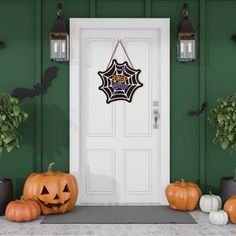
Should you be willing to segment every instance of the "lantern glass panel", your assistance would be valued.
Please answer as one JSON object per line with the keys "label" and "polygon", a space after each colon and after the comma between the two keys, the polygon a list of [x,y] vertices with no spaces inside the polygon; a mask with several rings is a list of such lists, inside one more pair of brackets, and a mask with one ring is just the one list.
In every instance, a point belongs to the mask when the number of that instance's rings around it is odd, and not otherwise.
{"label": "lantern glass panel", "polygon": [[68,61],[69,59],[69,43],[68,45],[69,39],[68,34],[64,33],[51,33],[51,42],[50,55],[51,60],[56,61]]}
{"label": "lantern glass panel", "polygon": [[178,53],[177,57],[178,61],[192,61],[196,59],[196,35],[195,33],[189,34],[179,33],[179,38],[177,46],[177,53]]}

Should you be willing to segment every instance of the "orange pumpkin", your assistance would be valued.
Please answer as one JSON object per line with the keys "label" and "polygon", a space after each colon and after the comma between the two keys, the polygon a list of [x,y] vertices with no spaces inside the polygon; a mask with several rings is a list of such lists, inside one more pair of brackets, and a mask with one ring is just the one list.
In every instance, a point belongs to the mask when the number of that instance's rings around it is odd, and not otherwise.
{"label": "orange pumpkin", "polygon": [[7,206],[5,213],[5,218],[10,221],[22,222],[26,221],[30,221],[36,219],[41,213],[41,209],[39,205],[36,201],[30,200],[25,200],[21,199],[23,200],[17,200],[10,202]]}
{"label": "orange pumpkin", "polygon": [[224,211],[226,211],[228,213],[230,220],[233,224],[236,224],[236,195],[231,197],[225,202],[224,207]]}
{"label": "orange pumpkin", "polygon": [[182,178],[181,181],[178,181],[174,183],[169,184],[166,189],[165,193],[170,206],[172,209],[186,211],[191,211],[195,209],[198,205],[199,200],[202,194],[202,193],[198,185],[190,182],[185,182]]}
{"label": "orange pumpkin", "polygon": [[63,213],[71,210],[74,206],[76,202],[78,194],[78,187],[77,182],[74,176],[70,174],[62,172],[54,172],[50,169],[54,163],[51,163],[48,168],[48,171],[44,173],[34,173],[29,176],[26,181],[24,186],[23,193],[25,199],[32,199],[38,201],[41,207],[43,215]]}

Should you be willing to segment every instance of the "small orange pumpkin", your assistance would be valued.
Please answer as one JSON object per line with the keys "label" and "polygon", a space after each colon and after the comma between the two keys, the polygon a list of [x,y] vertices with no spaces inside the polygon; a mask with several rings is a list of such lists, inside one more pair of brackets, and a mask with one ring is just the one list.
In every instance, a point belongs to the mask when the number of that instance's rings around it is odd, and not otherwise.
{"label": "small orange pumpkin", "polygon": [[36,201],[30,200],[24,200],[23,199],[19,200],[11,201],[7,206],[5,213],[5,218],[10,221],[22,222],[26,221],[30,221],[36,219],[41,213],[41,209],[39,205]]}
{"label": "small orange pumpkin", "polygon": [[29,176],[26,181],[24,186],[23,193],[25,199],[29,199],[36,200],[40,204],[42,211],[43,215],[63,213],[71,210],[74,206],[76,202],[78,194],[78,187],[77,182],[74,176],[70,174],[62,172],[55,172],[50,169],[55,163],[51,163],[48,168],[48,171],[44,173],[34,173]]}
{"label": "small orange pumpkin", "polygon": [[228,213],[230,220],[233,224],[236,224],[236,195],[231,197],[225,202],[224,207],[224,211],[226,211]]}
{"label": "small orange pumpkin", "polygon": [[185,182],[182,178],[181,181],[178,181],[174,183],[169,184],[166,189],[165,193],[170,206],[172,209],[186,211],[191,211],[195,209],[198,205],[199,200],[202,194],[202,193],[198,185],[190,182]]}

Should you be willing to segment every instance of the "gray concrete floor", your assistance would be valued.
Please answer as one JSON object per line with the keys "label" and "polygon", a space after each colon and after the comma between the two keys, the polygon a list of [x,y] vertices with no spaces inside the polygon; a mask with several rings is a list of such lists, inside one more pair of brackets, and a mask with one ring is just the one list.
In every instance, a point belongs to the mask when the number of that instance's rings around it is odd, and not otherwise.
{"label": "gray concrete floor", "polygon": [[110,224],[85,224],[77,225],[61,224],[59,225],[55,224],[51,225],[47,224],[40,224],[43,216],[34,221],[25,223],[15,223],[6,221],[4,217],[0,217],[0,235],[45,235],[69,235],[92,236],[150,236],[148,235],[157,236],[157,235],[164,236],[176,236],[174,235],[189,236],[207,235],[218,236],[236,236],[236,225],[229,223],[224,226],[218,226],[210,224],[208,218],[208,214],[203,213],[199,211],[195,211],[191,213],[194,218],[198,224],[118,224],[114,225]]}

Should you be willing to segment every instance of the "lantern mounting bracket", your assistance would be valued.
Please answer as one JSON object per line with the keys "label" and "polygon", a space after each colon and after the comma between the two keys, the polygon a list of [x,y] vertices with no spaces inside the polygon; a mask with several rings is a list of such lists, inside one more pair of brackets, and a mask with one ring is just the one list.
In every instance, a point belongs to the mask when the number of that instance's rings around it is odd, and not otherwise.
{"label": "lantern mounting bracket", "polygon": [[189,16],[188,8],[188,4],[186,3],[184,3],[182,14],[182,20],[188,20],[188,14]]}
{"label": "lantern mounting bracket", "polygon": [[53,27],[51,31],[51,33],[56,33],[60,32],[63,33],[67,33],[67,28],[65,20],[63,14],[62,4],[60,3],[57,4],[57,9],[56,13],[57,17],[56,22],[55,22]]}
{"label": "lantern mounting bracket", "polygon": [[57,16],[57,19],[59,19],[63,20],[63,14],[62,5],[63,4],[59,3],[57,5],[57,14],[56,12]]}
{"label": "lantern mounting bracket", "polygon": [[188,5],[189,4],[185,3],[184,4],[182,12],[182,19],[179,26],[179,32],[182,33],[195,33],[195,32],[190,21],[188,17],[189,16]]}

